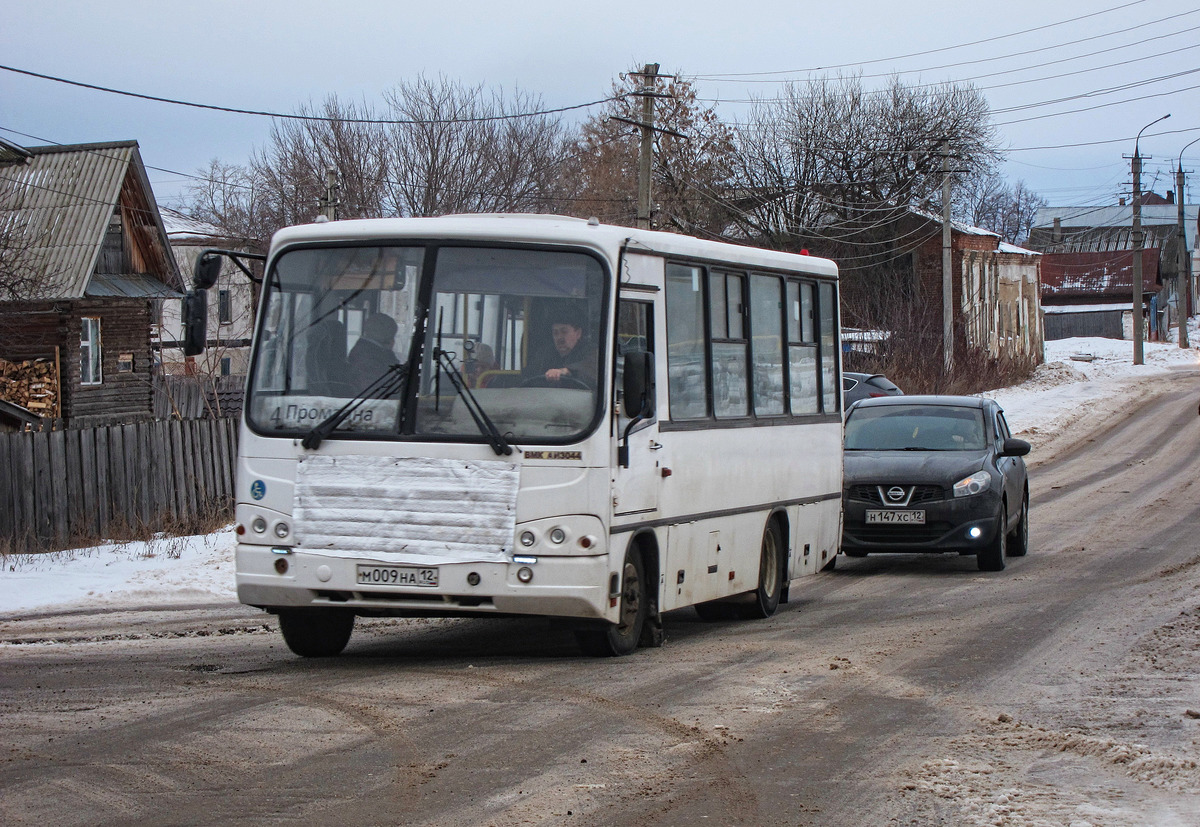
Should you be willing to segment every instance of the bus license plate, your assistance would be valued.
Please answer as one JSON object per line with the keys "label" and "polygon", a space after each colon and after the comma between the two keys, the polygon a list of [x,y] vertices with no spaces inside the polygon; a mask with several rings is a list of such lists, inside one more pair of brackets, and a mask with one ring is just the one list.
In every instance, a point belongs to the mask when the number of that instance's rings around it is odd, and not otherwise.
{"label": "bus license plate", "polygon": [[925,521],[925,510],[896,511],[892,510],[866,510],[866,524],[918,524],[923,525]]}
{"label": "bus license plate", "polygon": [[357,585],[374,585],[424,587],[437,587],[439,580],[439,569],[435,567],[386,566],[357,565]]}

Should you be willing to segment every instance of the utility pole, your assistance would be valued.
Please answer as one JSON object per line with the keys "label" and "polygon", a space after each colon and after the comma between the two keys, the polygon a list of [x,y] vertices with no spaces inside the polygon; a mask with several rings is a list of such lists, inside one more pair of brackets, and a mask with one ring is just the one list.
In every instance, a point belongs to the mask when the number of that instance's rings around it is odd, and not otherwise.
{"label": "utility pole", "polygon": [[1178,291],[1180,304],[1180,327],[1179,344],[1181,348],[1189,348],[1187,325],[1192,309],[1192,295],[1193,285],[1191,269],[1191,255],[1187,247],[1185,207],[1185,174],[1182,167],[1183,156],[1187,149],[1200,140],[1196,139],[1184,146],[1180,153],[1176,177],[1176,199],[1178,203],[1178,273],[1182,289]]}
{"label": "utility pole", "polygon": [[641,96],[642,102],[641,138],[639,163],[637,228],[644,229],[651,229],[651,215],[652,191],[651,187],[654,122],[654,101],[659,64],[645,64],[642,76],[643,84]]}
{"label": "utility pole", "polygon": [[941,144],[943,180],[942,189],[942,281],[944,369],[948,375],[953,365],[953,285],[952,262],[951,201],[951,184],[949,163],[950,159],[949,141],[944,138]]}
{"label": "utility pole", "polygon": [[331,221],[338,220],[339,194],[339,187],[336,168],[329,165],[326,169],[325,193],[321,200],[321,214]]}
{"label": "utility pole", "polygon": [[1134,342],[1133,365],[1144,365],[1143,331],[1143,286],[1142,255],[1144,239],[1141,222],[1141,190],[1140,186],[1141,158],[1135,144],[1135,152],[1131,162],[1133,186],[1132,221],[1131,239],[1133,247],[1132,276],[1132,309]]}

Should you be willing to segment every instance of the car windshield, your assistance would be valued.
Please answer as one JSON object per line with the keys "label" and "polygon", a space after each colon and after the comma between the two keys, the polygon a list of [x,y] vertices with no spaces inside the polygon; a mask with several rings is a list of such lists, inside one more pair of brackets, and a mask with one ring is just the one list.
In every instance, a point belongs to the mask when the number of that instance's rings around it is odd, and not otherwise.
{"label": "car windshield", "polygon": [[853,409],[847,419],[845,429],[845,448],[849,451],[892,451],[915,450],[938,451],[978,451],[986,448],[983,412],[978,408],[942,405],[925,405],[915,404],[860,407]]}
{"label": "car windshield", "polygon": [[359,396],[366,397],[349,414],[330,423],[328,437],[428,438],[476,441],[487,439],[454,380],[464,384],[501,434],[511,441],[562,442],[579,436],[598,419],[604,268],[595,257],[580,252],[489,247],[397,245],[312,247],[285,251],[274,263],[264,288],[264,310],[254,357],[247,417],[254,429],[267,434],[303,436]]}

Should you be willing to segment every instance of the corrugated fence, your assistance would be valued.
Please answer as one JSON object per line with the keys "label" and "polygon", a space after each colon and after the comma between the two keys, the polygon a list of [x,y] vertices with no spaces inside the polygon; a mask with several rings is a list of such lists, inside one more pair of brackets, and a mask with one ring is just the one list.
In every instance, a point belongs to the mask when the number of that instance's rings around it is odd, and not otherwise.
{"label": "corrugated fence", "polygon": [[194,518],[203,518],[229,510],[232,503],[237,431],[235,418],[208,420],[162,420],[102,428],[0,434],[0,537],[11,539],[14,551],[26,545],[42,547],[84,538],[103,538],[145,529],[157,531]]}

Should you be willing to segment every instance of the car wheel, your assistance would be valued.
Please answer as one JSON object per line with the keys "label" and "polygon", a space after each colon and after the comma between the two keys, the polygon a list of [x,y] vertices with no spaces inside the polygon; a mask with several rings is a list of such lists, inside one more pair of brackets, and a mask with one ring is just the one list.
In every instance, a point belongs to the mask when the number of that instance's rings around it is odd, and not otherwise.
{"label": "car wheel", "polygon": [[1024,557],[1028,550],[1028,534],[1029,530],[1028,523],[1029,509],[1028,498],[1026,495],[1022,501],[1020,518],[1018,524],[1008,538],[1006,554],[1010,557]]}
{"label": "car wheel", "polygon": [[576,631],[577,642],[585,654],[598,657],[610,657],[630,654],[638,647],[650,604],[642,560],[638,549],[634,546],[627,550],[623,568],[619,620],[602,628],[587,628]]}
{"label": "car wheel", "polygon": [[341,653],[351,637],[355,620],[353,611],[342,609],[305,609],[281,609],[278,616],[282,635],[289,649],[297,655],[304,657],[331,657]]}
{"label": "car wheel", "polygon": [[758,586],[753,593],[753,600],[747,604],[734,604],[738,615],[746,619],[762,619],[772,616],[778,607],[782,591],[783,571],[783,543],[777,522],[773,518],[767,523],[762,542]]}
{"label": "car wheel", "polygon": [[1005,567],[1005,556],[1007,545],[1007,505],[1002,505],[998,524],[994,538],[985,549],[980,550],[977,555],[977,563],[980,571],[1002,571]]}

